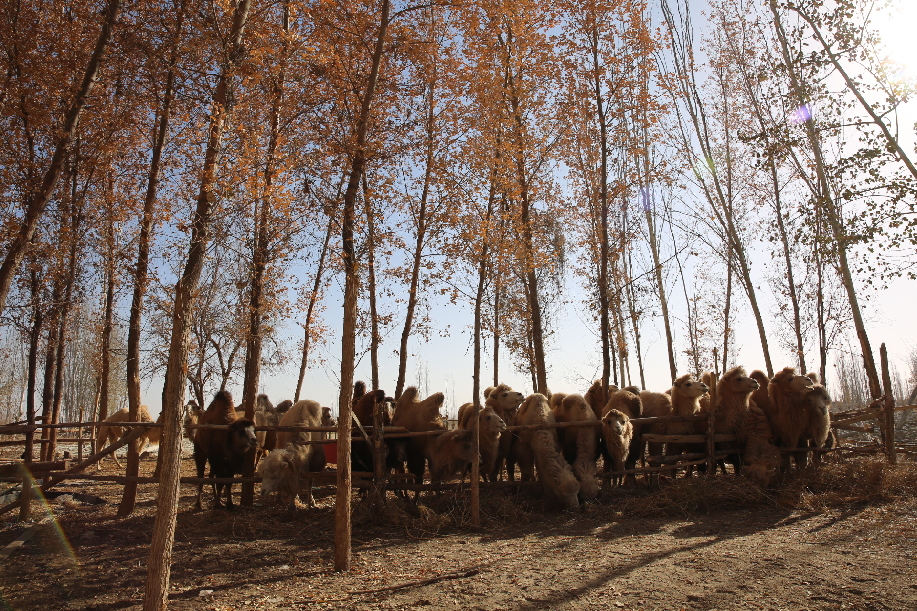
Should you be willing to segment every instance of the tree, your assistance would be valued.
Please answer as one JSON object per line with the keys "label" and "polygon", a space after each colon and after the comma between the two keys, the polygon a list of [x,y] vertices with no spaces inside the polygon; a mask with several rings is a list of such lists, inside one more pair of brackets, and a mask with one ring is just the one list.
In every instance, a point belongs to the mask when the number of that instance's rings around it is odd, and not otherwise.
{"label": "tree", "polygon": [[250,0],[241,0],[232,8],[227,49],[222,58],[218,79],[212,93],[210,123],[203,169],[193,222],[191,239],[186,265],[176,286],[171,339],[163,402],[164,428],[160,450],[163,454],[158,506],[151,543],[143,607],[145,611],[164,610],[168,602],[170,567],[175,528],[179,488],[181,441],[181,406],[184,396],[185,372],[190,336],[190,316],[192,301],[202,270],[209,240],[218,175],[221,141],[231,107],[231,95],[243,53],[243,34],[251,7]]}

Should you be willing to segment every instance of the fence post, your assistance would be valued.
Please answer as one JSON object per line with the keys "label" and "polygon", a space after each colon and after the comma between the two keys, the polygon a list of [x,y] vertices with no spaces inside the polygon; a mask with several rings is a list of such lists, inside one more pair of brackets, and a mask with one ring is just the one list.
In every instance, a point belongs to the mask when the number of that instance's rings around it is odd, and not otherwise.
{"label": "fence post", "polygon": [[26,463],[22,463],[20,467],[22,478],[22,487],[20,501],[20,514],[19,518],[22,523],[30,519],[30,510],[32,494],[33,482],[29,469]]}
{"label": "fence post", "polygon": [[373,414],[373,457],[374,479],[374,487],[377,497],[376,501],[382,503],[385,499],[385,469],[387,449],[384,440],[384,428],[383,410],[388,408],[385,400],[375,403]]}
{"label": "fence post", "polygon": [[890,377],[888,360],[886,346],[882,343],[880,349],[881,366],[884,390],[884,421],[885,447],[887,458],[889,464],[896,464],[895,431],[894,409],[895,405]]}
{"label": "fence post", "polygon": [[716,473],[715,446],[714,442],[715,428],[715,416],[717,397],[716,389],[718,381],[718,375],[711,372],[709,374],[710,385],[709,389],[710,399],[710,406],[708,411],[706,448],[707,454],[707,477],[714,477]]}

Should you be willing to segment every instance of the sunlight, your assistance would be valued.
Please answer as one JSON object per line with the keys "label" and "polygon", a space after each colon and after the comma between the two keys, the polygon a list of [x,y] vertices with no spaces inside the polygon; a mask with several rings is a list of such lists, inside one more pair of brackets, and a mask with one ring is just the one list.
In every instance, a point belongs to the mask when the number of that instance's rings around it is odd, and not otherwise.
{"label": "sunlight", "polygon": [[894,71],[900,73],[902,78],[917,78],[917,33],[915,29],[917,25],[917,3],[912,0],[901,0],[878,16],[876,22],[887,56],[887,60],[896,67]]}

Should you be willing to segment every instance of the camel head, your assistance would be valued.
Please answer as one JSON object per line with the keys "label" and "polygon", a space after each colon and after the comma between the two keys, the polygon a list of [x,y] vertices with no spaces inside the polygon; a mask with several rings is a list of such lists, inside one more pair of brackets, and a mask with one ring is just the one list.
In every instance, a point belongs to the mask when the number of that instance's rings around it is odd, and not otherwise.
{"label": "camel head", "polygon": [[774,376],[772,383],[777,384],[783,392],[790,393],[805,393],[811,390],[814,386],[814,382],[809,377],[802,375],[797,375],[795,368],[787,367]]}
{"label": "camel head", "polygon": [[720,380],[718,387],[718,395],[722,396],[724,393],[736,395],[740,395],[744,394],[749,395],[760,387],[759,383],[754,379],[748,376],[743,367],[736,367],[726,372]]}
{"label": "camel head", "polygon": [[603,427],[609,427],[612,433],[616,436],[620,437],[626,433],[629,421],[627,415],[616,409],[610,409],[602,418]]}
{"label": "camel head", "polygon": [[677,389],[678,393],[684,396],[691,398],[699,397],[708,392],[709,388],[704,382],[699,382],[694,379],[692,375],[688,374],[675,380],[673,384],[673,392]]}
{"label": "camel head", "polygon": [[826,390],[823,386],[817,385],[804,395],[804,402],[807,408],[815,411],[823,416],[829,413],[831,403],[831,399]]}

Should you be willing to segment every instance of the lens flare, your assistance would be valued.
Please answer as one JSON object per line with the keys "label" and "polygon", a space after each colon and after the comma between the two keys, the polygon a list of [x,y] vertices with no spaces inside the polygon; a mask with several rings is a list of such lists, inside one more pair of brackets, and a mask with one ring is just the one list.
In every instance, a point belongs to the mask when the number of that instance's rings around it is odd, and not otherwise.
{"label": "lens flare", "polygon": [[[39,487],[35,487],[33,500],[37,500],[43,509],[45,517],[41,522],[47,522],[51,527],[61,545],[62,550],[65,552],[75,570],[79,571],[80,565],[74,549],[60,523],[56,516],[52,507]],[[34,485],[34,480],[31,474],[27,471],[27,481],[23,485]]]}

